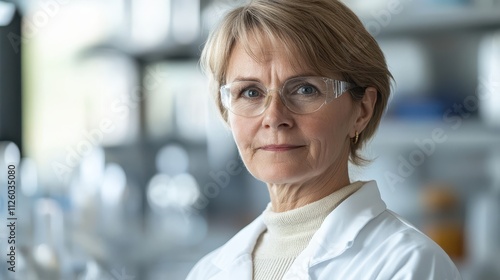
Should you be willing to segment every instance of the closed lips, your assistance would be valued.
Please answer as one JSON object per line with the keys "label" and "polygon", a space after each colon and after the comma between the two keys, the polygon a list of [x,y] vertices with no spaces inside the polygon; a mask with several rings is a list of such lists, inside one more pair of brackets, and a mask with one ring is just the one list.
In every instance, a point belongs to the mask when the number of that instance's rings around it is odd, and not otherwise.
{"label": "closed lips", "polygon": [[292,145],[284,144],[282,145],[270,145],[262,146],[260,149],[267,151],[285,151],[300,148],[304,146],[298,145]]}

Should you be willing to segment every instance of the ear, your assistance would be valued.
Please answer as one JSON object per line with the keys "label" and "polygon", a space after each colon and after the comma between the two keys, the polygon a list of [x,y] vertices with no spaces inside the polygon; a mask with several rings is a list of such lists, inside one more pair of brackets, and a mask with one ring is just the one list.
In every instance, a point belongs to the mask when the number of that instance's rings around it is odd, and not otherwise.
{"label": "ear", "polygon": [[365,93],[359,104],[358,113],[353,126],[352,137],[354,137],[356,130],[359,134],[363,131],[369,122],[373,114],[377,98],[377,92],[376,88],[372,87],[368,87],[365,89]]}

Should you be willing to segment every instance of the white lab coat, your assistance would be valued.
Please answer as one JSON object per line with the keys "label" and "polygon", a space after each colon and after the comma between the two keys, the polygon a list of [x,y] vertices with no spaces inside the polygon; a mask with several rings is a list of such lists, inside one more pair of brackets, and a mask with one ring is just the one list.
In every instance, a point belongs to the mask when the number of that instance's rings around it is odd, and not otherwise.
{"label": "white lab coat", "polygon": [[[376,183],[371,181],[366,183],[356,192],[346,199],[328,215],[319,229],[313,236],[309,244],[297,258],[284,276],[284,280],[299,280],[315,279],[319,280],[346,279],[360,280],[365,279],[407,279],[424,280],[428,279],[449,280],[461,279],[458,270],[444,251],[429,238],[394,213],[387,209],[385,204],[381,199]],[[258,237],[266,229],[261,217],[259,217],[243,229],[224,245],[206,256],[196,264],[188,276],[186,280],[252,280],[252,253]]]}

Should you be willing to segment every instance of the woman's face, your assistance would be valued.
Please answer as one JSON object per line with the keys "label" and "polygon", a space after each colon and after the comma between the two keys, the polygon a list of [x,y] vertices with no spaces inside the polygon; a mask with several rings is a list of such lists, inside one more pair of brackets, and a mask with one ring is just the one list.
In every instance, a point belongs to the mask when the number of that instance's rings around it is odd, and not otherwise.
{"label": "woman's face", "polygon": [[[260,115],[256,117],[242,117],[229,112],[228,119],[236,144],[243,160],[250,173],[258,179],[270,184],[300,184],[317,182],[346,171],[349,152],[350,138],[354,136],[355,131],[354,124],[359,107],[353,101],[350,95],[345,93],[340,97],[323,106],[320,110],[309,114],[301,115],[290,112],[281,101],[277,91],[271,91],[272,101],[268,108]],[[260,55],[257,61],[248,54],[240,44],[236,44],[231,54],[227,70],[226,83],[230,83],[236,80],[252,80],[259,81],[269,89],[279,89],[287,79],[298,76],[315,75],[308,68],[293,67],[280,50],[279,46],[275,47],[265,48],[266,52]],[[256,48],[255,53],[261,53]]]}

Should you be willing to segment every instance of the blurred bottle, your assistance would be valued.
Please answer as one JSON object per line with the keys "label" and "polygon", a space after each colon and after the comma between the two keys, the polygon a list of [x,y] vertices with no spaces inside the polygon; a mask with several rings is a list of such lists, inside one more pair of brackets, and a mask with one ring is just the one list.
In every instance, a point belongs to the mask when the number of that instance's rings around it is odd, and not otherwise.
{"label": "blurred bottle", "polygon": [[478,56],[478,84],[477,93],[479,101],[479,112],[482,119],[488,126],[495,128],[500,128],[500,94],[498,94],[500,90],[500,64],[498,63],[500,60],[500,32],[498,32],[485,35],[480,44]]}
{"label": "blurred bottle", "polygon": [[447,184],[432,184],[424,187],[423,200],[425,214],[424,217],[424,232],[432,239],[455,261],[461,261],[464,256],[464,234],[462,218],[460,208],[459,197],[454,188]]}
{"label": "blurred bottle", "polygon": [[34,230],[32,255],[38,275],[43,279],[51,279],[56,280],[63,279],[67,269],[68,259],[66,255],[64,226],[63,211],[58,202],[51,198],[40,198],[35,202],[34,209]]}
{"label": "blurred bottle", "polygon": [[468,273],[470,274],[470,279],[496,280],[500,279],[500,177],[500,149],[491,154],[490,168],[492,180],[492,187],[487,191],[476,195],[470,202],[467,215],[467,240],[469,255]]}

